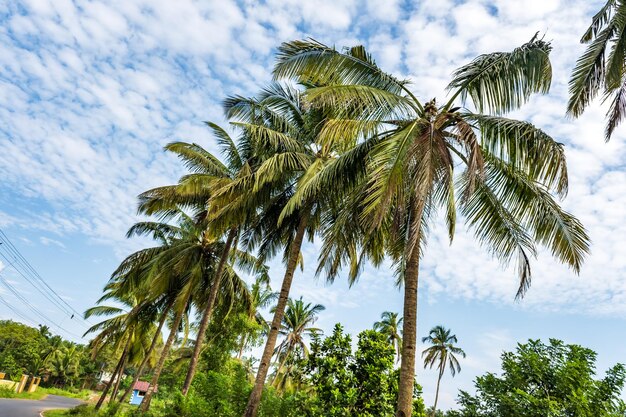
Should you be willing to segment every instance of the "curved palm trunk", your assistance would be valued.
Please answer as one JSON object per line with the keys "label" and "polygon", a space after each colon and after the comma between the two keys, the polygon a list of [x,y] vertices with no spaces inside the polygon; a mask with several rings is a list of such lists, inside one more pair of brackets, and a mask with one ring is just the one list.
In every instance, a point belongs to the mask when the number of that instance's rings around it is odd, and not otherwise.
{"label": "curved palm trunk", "polygon": [[216,303],[222,276],[233,241],[236,235],[236,229],[231,229],[229,233],[215,273],[214,282],[211,288],[207,305],[204,311],[198,331],[193,353],[182,390],[182,394],[186,396],[188,392],[196,371],[200,354],[209,322]]}
{"label": "curved palm trunk", "polygon": [[439,372],[436,389],[436,394],[434,402],[433,411],[432,415],[435,416],[436,414],[438,399],[440,384],[440,382],[442,378],[444,370],[444,367],[441,367]]}
{"label": "curved palm trunk", "polygon": [[294,274],[297,264],[306,228],[307,220],[307,216],[302,216],[300,220],[296,234],[292,243],[279,297],[263,354],[258,369],[254,387],[251,393],[248,404],[243,415],[245,417],[256,417],[262,394],[264,385],[269,369],[279,331],[285,311]]}
{"label": "curved palm trunk", "polygon": [[134,386],[142,375],[143,371],[149,360],[151,354],[155,348],[161,335],[162,328],[165,322],[168,313],[171,307],[172,303],[169,303],[165,309],[163,313],[150,346],[143,359],[130,386],[126,389],[119,401],[122,404],[128,396],[132,391]]}
{"label": "curved palm trunk", "polygon": [[272,381],[273,385],[277,388],[278,388],[279,379],[280,377],[280,373],[284,367],[287,360],[291,352],[286,352],[285,356],[284,357],[280,362],[276,371],[276,376],[275,381]]}
{"label": "curved palm trunk", "polygon": [[177,312],[167,340],[164,346],[158,363],[156,367],[149,387],[140,405],[140,410],[143,412],[148,410],[153,395],[155,390],[166,359],[168,355],[176,335],[183,316],[183,313],[189,301],[190,295],[188,295],[184,306]]}
{"label": "curved palm trunk", "polygon": [[106,385],[95,407],[95,411],[96,410],[100,409],[109,391],[122,367],[124,361],[127,353],[127,351],[130,345],[130,335],[119,360],[109,382]]}
{"label": "curved palm trunk", "polygon": [[413,393],[415,378],[415,366],[417,331],[417,313],[419,268],[421,235],[421,223],[424,205],[424,200],[419,200],[414,203],[411,222],[410,241],[415,242],[414,246],[410,253],[406,266],[404,280],[404,291],[403,334],[398,401],[396,417],[410,417],[412,413]]}
{"label": "curved palm trunk", "polygon": [[112,393],[109,401],[110,403],[114,402],[117,396],[120,384],[124,374],[124,371],[128,362],[128,355],[127,353],[122,366],[123,367],[121,367],[114,385]]}

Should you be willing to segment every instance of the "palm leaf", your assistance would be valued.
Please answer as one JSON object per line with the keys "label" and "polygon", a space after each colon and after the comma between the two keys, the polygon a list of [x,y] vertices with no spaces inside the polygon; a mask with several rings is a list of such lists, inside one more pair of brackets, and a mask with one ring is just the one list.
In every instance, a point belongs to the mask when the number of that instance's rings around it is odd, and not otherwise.
{"label": "palm leaf", "polygon": [[472,99],[475,107],[480,113],[489,112],[500,114],[516,109],[526,102],[533,93],[547,93],[551,85],[552,70],[549,55],[551,48],[551,43],[538,39],[536,34],[529,42],[515,49],[511,52],[500,52],[482,55],[476,58],[470,63],[460,68],[453,73],[453,78],[447,88],[451,90],[456,90],[447,107],[451,107],[454,98],[460,95],[463,100],[469,95]]}

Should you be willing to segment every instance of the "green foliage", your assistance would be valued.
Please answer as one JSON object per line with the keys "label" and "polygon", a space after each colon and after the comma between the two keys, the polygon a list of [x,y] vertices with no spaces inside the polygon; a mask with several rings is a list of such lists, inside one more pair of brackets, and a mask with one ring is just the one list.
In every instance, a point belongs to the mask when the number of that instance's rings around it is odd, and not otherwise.
{"label": "green foliage", "polygon": [[25,373],[29,373],[31,364],[38,361],[45,353],[47,345],[47,340],[38,330],[20,323],[15,322],[10,321],[0,321],[0,372],[4,372],[12,377],[19,376]]}
{"label": "green foliage", "polygon": [[515,352],[507,352],[502,355],[502,376],[489,373],[475,380],[476,396],[462,390],[458,400],[461,410],[448,413],[449,417],[534,417],[557,416],[588,417],[607,417],[623,415],[623,403],[618,399],[626,378],[626,369],[620,363],[608,370],[605,377],[599,380],[594,380],[596,353],[589,349],[576,345],[566,345],[562,341],[551,339],[548,345],[538,340],[531,340],[525,344],[519,344]]}
{"label": "green foliage", "polygon": [[[397,400],[399,372],[393,369],[395,354],[394,348],[385,334],[372,330],[367,330],[359,333],[356,353],[351,351],[351,337],[344,333],[341,325],[336,323],[332,335],[322,340],[317,340],[312,344],[306,372],[311,388],[312,395],[307,402],[308,412],[307,416],[344,416],[348,415],[369,416],[393,416]],[[414,395],[414,416],[422,415],[424,407],[420,397],[420,387],[416,384]]]}
{"label": "green foliage", "polygon": [[[198,373],[193,381],[192,388],[187,397],[182,396],[177,391],[164,400],[160,405],[156,404],[151,410],[160,417],[238,417],[243,413],[252,385],[247,370],[239,360],[229,359],[216,370],[210,370]],[[300,394],[287,394],[283,396],[273,388],[269,387],[264,392],[259,412],[259,417],[287,417],[300,415],[299,405],[304,403]]]}

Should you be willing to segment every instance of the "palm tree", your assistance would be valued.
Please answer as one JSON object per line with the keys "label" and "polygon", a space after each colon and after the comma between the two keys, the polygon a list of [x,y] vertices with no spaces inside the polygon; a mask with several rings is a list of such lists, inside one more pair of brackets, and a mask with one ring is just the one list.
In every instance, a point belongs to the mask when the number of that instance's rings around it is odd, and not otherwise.
{"label": "palm tree", "polygon": [[303,303],[302,297],[295,301],[289,298],[280,333],[284,338],[276,349],[277,362],[279,362],[276,371],[276,375],[279,376],[286,361],[291,360],[292,363],[295,356],[308,357],[308,348],[303,337],[318,334],[322,331],[318,328],[311,327],[317,320],[317,315],[326,308],[320,304]]}
{"label": "palm tree", "polygon": [[[434,100],[423,103],[408,88],[408,82],[399,80],[381,70],[363,47],[351,48],[342,53],[312,40],[286,43],[280,47],[274,74],[276,78],[292,78],[309,87],[305,93],[313,108],[332,108],[336,117],[326,123],[318,141],[360,143],[318,171],[300,188],[310,194],[332,189],[341,191],[343,208],[326,230],[322,257],[331,260],[335,271],[341,262],[351,261],[351,277],[359,272],[359,264],[345,258],[344,253],[353,251],[350,241],[357,241],[363,252],[379,263],[383,249],[396,263],[399,281],[404,284],[403,337],[397,417],[410,417],[412,409],[417,333],[417,302],[419,267],[428,226],[438,217],[433,215],[440,207],[444,212],[449,238],[453,240],[458,210],[480,243],[506,265],[516,259],[519,276],[518,298],[529,288],[531,276],[530,259],[536,255],[538,244],[547,247],[554,257],[578,272],[589,247],[589,239],[581,223],[560,207],[556,198],[566,196],[568,180],[564,146],[530,123],[506,118],[502,114],[521,107],[533,93],[547,93],[551,82],[550,44],[536,37],[513,51],[481,55],[455,72],[448,88],[453,94],[442,106]],[[456,105],[456,100],[471,98],[474,111]]]}
{"label": "palm tree", "polygon": [[85,318],[96,316],[111,316],[92,326],[86,331],[85,335],[98,332],[95,338],[91,340],[90,345],[92,352],[92,357],[96,356],[99,351],[108,345],[113,346],[114,351],[121,350],[118,362],[96,405],[96,410],[101,407],[110,389],[113,388],[111,399],[115,398],[119,385],[132,350],[141,348],[143,338],[141,333],[146,331],[152,322],[152,318],[141,313],[147,307],[143,300],[133,294],[123,293],[115,283],[109,283],[105,288],[105,294],[97,301],[100,303],[106,300],[113,299],[122,307],[98,305],[85,311]]}
{"label": "palm tree", "polygon": [[466,356],[465,352],[454,344],[458,342],[456,335],[451,335],[451,330],[439,325],[431,329],[428,336],[422,338],[422,342],[431,344],[432,346],[426,349],[421,353],[424,360],[424,368],[430,367],[431,370],[436,363],[439,372],[438,375],[435,400],[433,407],[433,415],[436,414],[440,383],[446,368],[449,364],[450,371],[453,377],[462,369],[455,355],[459,355],[465,358]]}
{"label": "palm tree", "polygon": [[375,322],[373,328],[377,331],[385,335],[389,341],[396,350],[397,354],[397,361],[399,361],[401,357],[401,350],[402,340],[400,327],[402,326],[403,318],[397,313],[385,311],[381,315],[381,321]]}
{"label": "palm tree", "polygon": [[227,223],[233,223],[232,216],[255,212],[254,219],[248,222],[243,240],[249,248],[258,248],[259,257],[263,262],[281,249],[286,266],[277,303],[251,395],[244,416],[252,417],[256,415],[284,314],[295,270],[301,259],[301,247],[306,236],[312,240],[321,218],[332,198],[329,192],[299,198],[297,203],[290,199],[299,187],[299,183],[333,159],[340,149],[330,143],[320,149],[314,141],[323,124],[324,115],[308,108],[302,100],[300,92],[290,86],[275,84],[267,88],[257,98],[232,97],[226,101],[227,114],[235,126],[241,129],[251,142],[256,144],[255,154],[257,162],[247,175],[242,175],[230,184],[224,186],[212,199],[214,205],[221,208],[212,215],[212,220],[228,219]]}
{"label": "palm tree", "polygon": [[626,61],[626,56],[623,45],[626,41],[626,21],[624,17],[626,13],[626,3],[619,1],[609,0],[592,19],[591,24],[582,37],[580,42],[589,46],[577,61],[569,83],[569,90],[570,96],[567,110],[568,116],[579,117],[602,89],[604,102],[612,97],[612,101],[606,116],[608,121],[605,130],[605,137],[606,141],[610,140],[611,136],[626,114],[626,84],[624,80]]}
{"label": "palm tree", "polygon": [[60,349],[54,352],[49,362],[50,374],[55,379],[55,385],[64,388],[68,381],[68,379],[73,386],[72,379],[79,375],[79,360],[80,360],[76,345],[71,344],[68,346],[64,346]]}
{"label": "palm tree", "polygon": [[[169,336],[163,347],[160,358],[154,370],[150,386],[142,401],[141,410],[147,410],[156,387],[167,356],[179,331],[183,316],[193,303],[201,311],[205,310],[208,295],[216,285],[218,292],[220,289],[225,299],[233,302],[234,298],[229,298],[226,294],[236,294],[249,306],[249,295],[245,284],[239,277],[230,264],[223,266],[222,279],[216,279],[216,268],[223,253],[225,244],[212,236],[207,230],[205,222],[198,222],[179,210],[179,225],[176,226],[160,222],[139,222],[128,231],[128,236],[139,235],[151,235],[165,242],[155,253],[149,264],[148,275],[145,279],[149,282],[150,293],[156,298],[164,294],[172,294],[174,317]],[[236,251],[235,258],[237,266],[244,269],[266,272],[266,268],[259,268],[256,259],[244,252]],[[122,271],[128,267],[121,267]]]}
{"label": "palm tree", "polygon": [[[260,335],[265,336],[268,334],[270,325],[263,316],[260,310],[266,308],[277,299],[278,294],[272,290],[268,283],[258,278],[251,287],[252,310],[256,324],[260,327]],[[247,348],[249,338],[252,334],[246,331],[241,338],[240,349],[237,358],[241,360],[245,349]]]}
{"label": "palm tree", "polygon": [[[217,209],[210,206],[211,196],[217,189],[236,181],[250,172],[254,146],[244,135],[238,145],[223,128],[211,122],[207,122],[217,139],[221,150],[226,160],[226,164],[196,143],[176,142],[168,144],[165,149],[176,154],[192,172],[181,179],[177,185],[160,187],[147,191],[141,195],[139,211],[145,214],[156,214],[166,217],[174,215],[182,205],[191,208],[196,212],[195,217],[206,221],[207,211]],[[241,212],[238,216],[230,217],[225,225],[214,221],[207,223],[207,232],[218,236],[221,230],[226,230],[227,238],[215,274],[218,280],[222,277],[229,255],[237,250],[237,243],[242,227],[246,222],[246,213]],[[212,288],[204,308],[188,370],[182,390],[183,395],[187,395],[195,374],[205,336],[218,296],[219,281]]]}

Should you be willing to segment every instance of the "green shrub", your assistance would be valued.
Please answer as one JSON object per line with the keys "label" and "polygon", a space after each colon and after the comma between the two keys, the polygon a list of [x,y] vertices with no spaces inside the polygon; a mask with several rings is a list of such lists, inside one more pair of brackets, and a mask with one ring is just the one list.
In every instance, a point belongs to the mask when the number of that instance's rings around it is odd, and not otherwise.
{"label": "green shrub", "polygon": [[15,398],[17,394],[16,394],[14,390],[9,388],[5,386],[0,386],[0,398]]}

